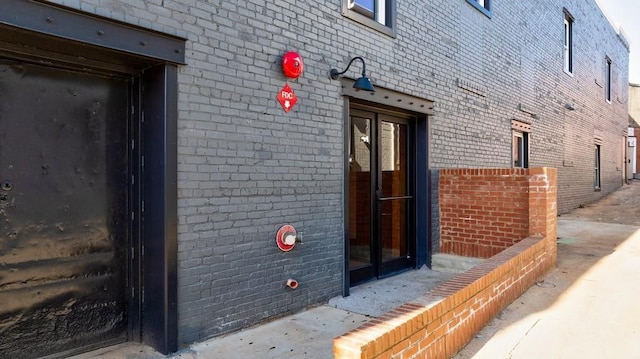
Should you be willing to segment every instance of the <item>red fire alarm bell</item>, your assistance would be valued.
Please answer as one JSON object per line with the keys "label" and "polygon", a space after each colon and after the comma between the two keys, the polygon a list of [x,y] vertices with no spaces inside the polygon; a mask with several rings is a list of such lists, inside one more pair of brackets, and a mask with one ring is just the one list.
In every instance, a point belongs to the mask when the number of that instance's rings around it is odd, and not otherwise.
{"label": "red fire alarm bell", "polygon": [[290,78],[298,78],[302,74],[303,70],[303,62],[301,56],[297,53],[292,51],[285,54],[282,59],[282,65],[283,71],[286,76]]}

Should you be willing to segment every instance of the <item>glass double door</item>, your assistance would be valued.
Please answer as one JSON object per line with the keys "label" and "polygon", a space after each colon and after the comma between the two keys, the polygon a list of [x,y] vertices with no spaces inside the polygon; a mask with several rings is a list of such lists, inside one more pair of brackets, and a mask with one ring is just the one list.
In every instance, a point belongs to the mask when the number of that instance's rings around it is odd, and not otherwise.
{"label": "glass double door", "polygon": [[349,239],[348,264],[350,275],[350,286],[372,279],[384,277],[407,268],[415,267],[414,202],[414,155],[413,126],[415,121],[411,118],[352,108],[350,112],[349,174],[349,200],[348,217]]}

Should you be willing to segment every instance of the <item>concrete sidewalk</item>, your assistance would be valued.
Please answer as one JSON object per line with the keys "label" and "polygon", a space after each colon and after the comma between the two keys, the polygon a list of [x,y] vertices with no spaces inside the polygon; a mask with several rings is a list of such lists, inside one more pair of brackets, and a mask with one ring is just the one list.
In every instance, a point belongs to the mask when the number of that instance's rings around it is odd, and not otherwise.
{"label": "concrete sidewalk", "polygon": [[[558,230],[558,267],[509,306],[485,327],[455,358],[459,359],[538,358],[599,358],[640,358],[640,260],[640,226],[600,223],[579,219],[561,219]],[[416,293],[412,284],[421,279],[434,282],[420,284],[433,285],[447,279],[446,274],[423,269],[352,289],[351,297],[334,299],[328,304],[235,333],[192,345],[169,357],[182,359],[271,358],[332,358],[332,339],[364,323],[371,317],[394,307],[405,299],[397,297],[389,301],[366,301],[367,297],[390,298],[404,290],[404,294]],[[78,356],[76,359],[99,358],[154,359],[166,357],[149,348],[131,343]]]}
{"label": "concrete sidewalk", "polygon": [[[558,228],[558,266],[540,282],[511,304],[482,330],[455,358],[459,359],[508,358],[520,359],[529,358],[640,358],[640,206],[640,183],[636,182],[609,196],[606,200],[589,206],[589,211],[577,210],[560,218]],[[607,221],[619,223],[602,223]]]}
{"label": "concrete sidewalk", "polygon": [[[640,254],[640,181],[635,181],[597,203],[560,217],[558,227],[558,267],[498,315],[455,358],[459,359],[474,358],[568,358],[640,358]],[[352,288],[350,297],[332,299],[328,304],[231,334],[195,344],[176,353],[170,358],[248,358],[311,358],[315,359],[332,358],[332,343],[334,338],[397,306],[418,296],[425,291],[456,275],[423,269]],[[77,356],[75,359],[102,358],[153,359],[166,357],[134,342]]]}
{"label": "concrete sidewalk", "polygon": [[[423,269],[409,271],[392,277],[367,283],[351,288],[349,297],[339,296],[331,299],[327,304],[258,325],[254,327],[194,344],[167,357],[185,359],[276,359],[296,358],[325,359],[333,358],[333,339],[365,323],[372,318],[382,315],[395,308],[418,297],[428,290],[453,277],[455,273],[433,271],[423,266]],[[151,348],[137,343],[127,343],[71,357],[75,359],[107,358],[112,359],[154,359],[166,357]]]}

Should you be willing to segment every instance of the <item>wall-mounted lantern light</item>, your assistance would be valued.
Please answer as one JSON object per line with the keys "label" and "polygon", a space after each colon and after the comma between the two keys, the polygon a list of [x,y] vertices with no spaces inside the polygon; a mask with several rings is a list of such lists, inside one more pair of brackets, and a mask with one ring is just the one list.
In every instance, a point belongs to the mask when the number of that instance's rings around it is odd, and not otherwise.
{"label": "wall-mounted lantern light", "polygon": [[331,79],[337,79],[347,71],[350,67],[354,60],[359,60],[363,63],[362,76],[356,80],[353,86],[356,90],[361,90],[371,92],[375,92],[374,86],[372,85],[370,81],[366,76],[366,66],[363,58],[358,56],[351,59],[344,71],[340,72],[336,69],[331,69],[330,74]]}

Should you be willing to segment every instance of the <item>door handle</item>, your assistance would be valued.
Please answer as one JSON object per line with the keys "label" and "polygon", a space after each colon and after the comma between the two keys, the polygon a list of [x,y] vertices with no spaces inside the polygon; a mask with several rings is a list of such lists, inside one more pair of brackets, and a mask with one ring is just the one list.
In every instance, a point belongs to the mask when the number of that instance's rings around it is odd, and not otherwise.
{"label": "door handle", "polygon": [[398,196],[396,197],[391,197],[379,198],[380,201],[399,200],[406,199],[411,199],[414,197],[412,196]]}

